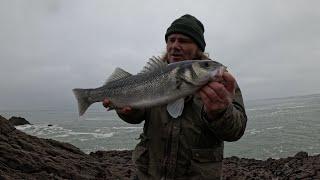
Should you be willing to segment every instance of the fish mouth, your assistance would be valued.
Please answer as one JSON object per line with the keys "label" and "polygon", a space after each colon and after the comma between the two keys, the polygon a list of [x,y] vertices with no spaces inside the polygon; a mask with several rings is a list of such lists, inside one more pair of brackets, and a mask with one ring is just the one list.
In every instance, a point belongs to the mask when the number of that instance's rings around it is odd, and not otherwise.
{"label": "fish mouth", "polygon": [[214,70],[210,72],[209,77],[210,80],[213,81],[220,81],[224,78],[222,78],[223,71],[224,73],[224,68],[222,67],[219,68]]}

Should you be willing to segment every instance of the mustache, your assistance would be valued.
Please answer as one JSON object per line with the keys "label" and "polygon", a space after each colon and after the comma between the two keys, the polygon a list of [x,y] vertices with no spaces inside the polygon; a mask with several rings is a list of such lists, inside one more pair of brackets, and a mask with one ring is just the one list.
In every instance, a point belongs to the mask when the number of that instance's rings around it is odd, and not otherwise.
{"label": "mustache", "polygon": [[174,50],[172,51],[168,54],[175,56],[181,56],[184,54],[180,51],[176,51]]}

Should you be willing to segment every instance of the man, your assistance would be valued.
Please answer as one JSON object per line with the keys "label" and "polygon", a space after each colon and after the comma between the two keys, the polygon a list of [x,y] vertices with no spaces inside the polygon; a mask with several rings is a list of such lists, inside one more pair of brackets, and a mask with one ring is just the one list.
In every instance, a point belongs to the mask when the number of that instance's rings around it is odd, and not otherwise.
{"label": "man", "polygon": [[[210,82],[200,89],[198,93],[186,98],[185,103],[185,107],[182,115],[175,119],[168,115],[165,104],[164,106],[142,109],[134,109],[127,107],[117,111],[120,118],[129,123],[140,123],[144,120],[144,125],[143,132],[140,136],[140,140],[133,153],[133,160],[136,166],[138,178],[142,180],[149,179],[221,179],[224,141],[236,141],[242,136],[245,130],[247,119],[240,90],[233,76],[229,72],[224,72],[222,76],[223,81],[219,82]],[[187,14],[175,20],[167,30],[165,38],[167,44],[166,53],[162,58],[169,63],[194,59],[194,60],[209,59],[204,53],[206,43],[203,36],[204,28],[201,22],[193,16]],[[110,102],[106,99],[103,104],[107,108]]]}

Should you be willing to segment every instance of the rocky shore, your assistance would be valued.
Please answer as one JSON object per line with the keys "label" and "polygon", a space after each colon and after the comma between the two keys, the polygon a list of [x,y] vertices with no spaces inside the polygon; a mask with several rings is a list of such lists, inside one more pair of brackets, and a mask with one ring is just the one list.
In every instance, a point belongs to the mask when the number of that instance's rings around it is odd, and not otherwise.
{"label": "rocky shore", "polygon": [[[24,133],[16,129],[10,121],[0,116],[0,180],[19,179],[98,179],[132,179],[135,174],[135,170],[131,160],[131,155],[132,151],[99,151],[88,154],[83,153],[80,149],[70,144],[49,139],[38,138]],[[310,156],[305,152],[299,152],[293,157],[278,159],[257,160],[234,157],[225,158],[223,162],[223,179],[236,179],[234,180],[248,179],[320,179],[320,155]]]}

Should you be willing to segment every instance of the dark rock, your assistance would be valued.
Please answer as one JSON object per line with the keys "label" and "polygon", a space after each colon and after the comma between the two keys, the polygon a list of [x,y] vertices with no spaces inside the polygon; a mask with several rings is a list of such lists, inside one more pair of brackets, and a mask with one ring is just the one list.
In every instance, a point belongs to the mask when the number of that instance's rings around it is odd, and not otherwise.
{"label": "dark rock", "polygon": [[[0,132],[1,136],[3,134],[7,134],[15,130],[15,128],[10,124],[8,120],[1,116],[0,117]],[[7,139],[6,137],[0,137],[2,139],[8,140]]]}
{"label": "dark rock", "polygon": [[299,152],[293,157],[301,159],[304,158],[308,157],[308,153],[306,152]]}
{"label": "dark rock", "polygon": [[[86,154],[73,145],[49,139],[43,139],[28,135],[18,130],[7,120],[0,116],[0,179],[99,179],[122,179],[127,180],[132,179],[135,175],[135,169],[131,159],[132,151],[128,150],[124,151],[99,151]],[[305,152],[299,152],[293,157],[274,159],[270,158],[264,161],[260,160],[241,158],[233,156],[223,160],[223,179],[236,179],[234,180],[248,179],[320,179],[320,155],[310,156]]]}
{"label": "dark rock", "polygon": [[9,121],[13,126],[17,126],[21,125],[30,124],[26,119],[21,117],[16,117],[14,116],[10,118]]}
{"label": "dark rock", "polygon": [[274,159],[270,158],[264,161],[260,160],[230,157],[223,160],[223,179],[319,179],[318,177],[320,174],[320,155],[310,156],[305,152],[299,152],[293,157],[284,158],[278,159]]}
{"label": "dark rock", "polygon": [[[116,179],[119,175],[112,172],[113,166],[94,157],[84,153],[76,147],[68,143],[64,143],[49,139],[43,139],[28,135],[14,128],[14,127],[9,121],[0,116],[0,179]],[[116,169],[117,172],[121,172],[121,170]]]}

